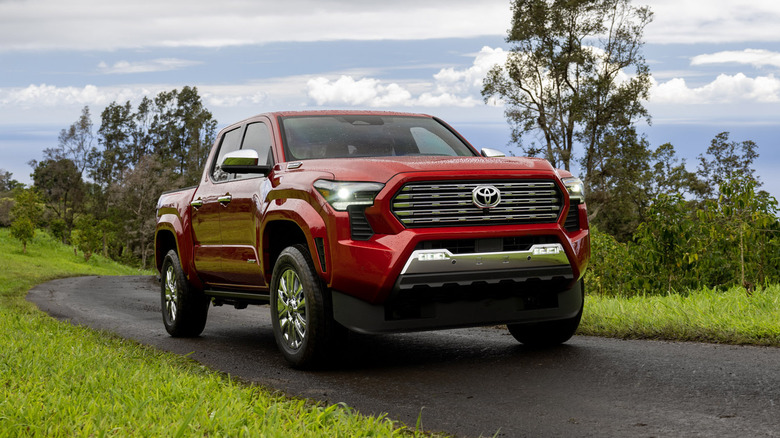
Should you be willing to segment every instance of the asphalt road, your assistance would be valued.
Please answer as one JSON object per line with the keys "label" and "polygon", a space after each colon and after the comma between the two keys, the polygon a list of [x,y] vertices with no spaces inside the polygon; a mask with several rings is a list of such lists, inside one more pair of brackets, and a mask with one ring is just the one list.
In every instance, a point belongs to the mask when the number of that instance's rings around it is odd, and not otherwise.
{"label": "asphalt road", "polygon": [[348,352],[337,369],[305,373],[288,367],[274,345],[268,306],[237,310],[227,307],[210,308],[209,321],[201,338],[173,339],[164,331],[160,313],[159,286],[153,277],[83,277],[51,281],[29,291],[28,299],[56,318],[107,331],[176,353],[185,354],[202,363],[236,377],[295,395],[333,403],[342,402],[367,414],[386,414],[413,427],[421,414],[423,428],[463,436],[545,437],[550,436],[739,437],[780,436],[780,349],[702,344],[615,340],[577,336],[561,347],[541,351],[529,350],[516,343],[504,329],[484,328],[378,336],[351,335]]}

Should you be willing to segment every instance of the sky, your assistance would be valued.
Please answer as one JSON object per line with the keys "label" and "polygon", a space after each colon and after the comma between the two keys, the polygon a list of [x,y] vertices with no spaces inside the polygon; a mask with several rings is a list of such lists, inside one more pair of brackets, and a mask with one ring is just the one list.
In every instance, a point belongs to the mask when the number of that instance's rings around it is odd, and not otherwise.
{"label": "sky", "polygon": [[[510,144],[510,129],[501,106],[485,104],[480,94],[482,80],[492,65],[502,62],[510,46],[505,40],[511,19],[510,0],[397,0],[392,2],[368,0],[224,0],[217,2],[210,0],[0,0],[0,168],[13,173],[13,179],[30,184],[30,160],[41,160],[44,149],[56,146],[59,132],[77,120],[84,105],[89,106],[97,131],[101,111],[112,102],[138,102],[142,97],[194,85],[221,127],[265,111],[313,109],[368,109],[422,112],[443,118],[478,148],[488,147],[519,154],[517,147]],[[654,80],[647,105],[653,123],[639,126],[653,148],[671,142],[690,170],[695,170],[698,159],[718,132],[730,131],[730,140],[757,142],[759,158],[754,165],[765,190],[780,199],[780,102],[780,2],[773,0],[646,0],[633,3],[650,6],[655,18],[645,30],[644,54]]]}

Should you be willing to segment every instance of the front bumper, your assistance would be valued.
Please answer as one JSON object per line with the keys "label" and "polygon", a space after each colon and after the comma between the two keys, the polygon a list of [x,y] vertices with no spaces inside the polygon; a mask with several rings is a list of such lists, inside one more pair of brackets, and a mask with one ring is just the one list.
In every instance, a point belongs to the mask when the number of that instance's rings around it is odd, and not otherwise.
{"label": "front bumper", "polygon": [[449,299],[419,300],[389,302],[382,305],[374,305],[337,291],[332,291],[334,317],[338,322],[353,331],[364,333],[378,333],[403,332],[501,324],[528,323],[573,318],[582,310],[583,300],[582,281],[577,281],[570,289],[554,290],[555,286],[546,282],[527,284],[525,288],[515,289],[515,293],[504,296],[489,297],[490,293],[484,294],[482,298],[475,300],[466,299],[462,296],[450,296]]}

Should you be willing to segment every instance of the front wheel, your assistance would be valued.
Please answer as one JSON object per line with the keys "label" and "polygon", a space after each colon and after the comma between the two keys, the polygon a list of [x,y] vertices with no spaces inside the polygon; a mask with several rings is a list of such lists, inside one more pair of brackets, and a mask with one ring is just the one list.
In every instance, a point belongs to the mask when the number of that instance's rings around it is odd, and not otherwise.
{"label": "front wheel", "polygon": [[165,256],[160,273],[162,277],[161,288],[161,302],[163,321],[167,332],[174,337],[195,337],[200,335],[204,329],[208,313],[209,299],[198,290],[191,287],[188,282],[182,268],[177,253],[171,249]]}
{"label": "front wheel", "polygon": [[307,249],[300,244],[284,249],[279,256],[273,270],[271,285],[270,304],[274,336],[278,347],[288,362],[296,368],[313,368],[323,364],[338,342],[339,326],[333,319],[330,298],[325,287],[318,278]]}
{"label": "front wheel", "polygon": [[[583,311],[582,304],[579,311],[574,317],[566,319],[533,323],[506,324],[511,335],[518,341],[529,347],[538,348],[550,347],[561,344],[569,340],[575,333],[580,323]],[[579,287],[584,299],[584,282],[582,281],[574,287]]]}

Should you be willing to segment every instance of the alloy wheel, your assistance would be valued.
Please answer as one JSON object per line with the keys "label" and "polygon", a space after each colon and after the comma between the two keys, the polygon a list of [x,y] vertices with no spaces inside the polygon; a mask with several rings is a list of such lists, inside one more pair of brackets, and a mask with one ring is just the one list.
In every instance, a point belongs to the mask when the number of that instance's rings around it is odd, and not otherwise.
{"label": "alloy wheel", "polygon": [[291,269],[287,269],[281,274],[277,292],[277,316],[281,333],[288,348],[292,350],[296,350],[300,348],[306,336],[307,312],[305,293],[301,280],[295,270]]}

